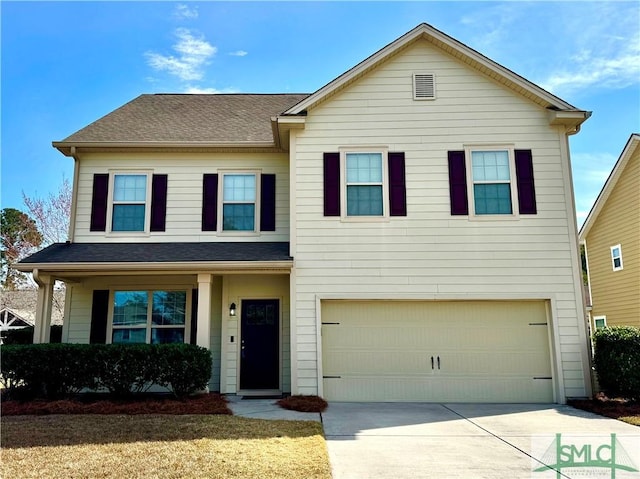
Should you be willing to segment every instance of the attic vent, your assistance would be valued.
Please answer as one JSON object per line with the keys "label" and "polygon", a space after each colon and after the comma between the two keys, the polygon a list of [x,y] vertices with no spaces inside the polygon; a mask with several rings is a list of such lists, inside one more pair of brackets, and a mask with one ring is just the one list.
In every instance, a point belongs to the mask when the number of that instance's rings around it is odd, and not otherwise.
{"label": "attic vent", "polygon": [[431,100],[435,99],[435,75],[432,73],[417,73],[413,75],[414,79],[414,100]]}

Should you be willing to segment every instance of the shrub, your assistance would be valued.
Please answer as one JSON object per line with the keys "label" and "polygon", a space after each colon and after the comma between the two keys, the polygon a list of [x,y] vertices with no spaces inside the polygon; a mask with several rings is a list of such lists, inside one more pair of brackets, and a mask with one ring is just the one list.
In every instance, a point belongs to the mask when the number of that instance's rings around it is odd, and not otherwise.
{"label": "shrub", "polygon": [[159,373],[159,384],[169,388],[176,397],[183,397],[206,388],[210,378],[212,370],[211,356],[210,351],[204,348],[187,344],[164,344],[159,346],[159,357],[162,362]]}
{"label": "shrub", "polygon": [[85,389],[105,388],[115,397],[125,397],[145,391],[154,384],[168,387],[178,398],[205,388],[211,374],[211,354],[207,349],[192,345],[182,344],[178,345],[168,344],[157,345],[135,344],[124,345],[68,344],[30,344],[26,345],[3,345],[0,349],[0,382],[7,390],[9,397],[32,398],[36,397],[57,398],[71,395]]}
{"label": "shrub", "polygon": [[[23,328],[5,331],[2,338],[3,344],[33,344],[34,327],[31,326]],[[61,343],[62,333],[62,325],[52,325],[50,331],[50,343]]]}
{"label": "shrub", "polygon": [[597,330],[594,334],[594,344],[595,352],[594,361],[599,383],[603,391],[610,397],[622,397],[632,399],[640,399],[640,328],[625,326],[615,326]]}

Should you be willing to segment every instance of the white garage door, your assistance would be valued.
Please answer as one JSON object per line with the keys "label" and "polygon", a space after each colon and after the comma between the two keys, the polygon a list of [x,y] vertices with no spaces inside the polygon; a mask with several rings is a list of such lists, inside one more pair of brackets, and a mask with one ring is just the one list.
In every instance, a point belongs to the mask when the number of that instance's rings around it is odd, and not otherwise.
{"label": "white garage door", "polygon": [[410,301],[322,301],[322,353],[324,398],[336,401],[416,401],[439,402],[553,402],[553,392],[546,306],[544,301],[515,301],[511,302],[477,301],[416,302]]}

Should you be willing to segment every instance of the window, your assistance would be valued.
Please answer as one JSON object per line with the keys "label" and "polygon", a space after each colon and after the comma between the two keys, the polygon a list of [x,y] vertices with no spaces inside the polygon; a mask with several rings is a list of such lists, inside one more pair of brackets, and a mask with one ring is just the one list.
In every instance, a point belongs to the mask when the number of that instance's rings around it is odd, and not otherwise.
{"label": "window", "polygon": [[146,228],[147,182],[147,174],[113,174],[113,189],[112,224],[111,231],[118,232],[143,232]]}
{"label": "window", "polygon": [[613,271],[618,271],[623,269],[621,245],[619,244],[611,247],[611,257],[612,261]]}
{"label": "window", "polygon": [[112,343],[184,343],[186,336],[186,315],[187,295],[186,291],[115,291],[113,298]]}
{"label": "window", "polygon": [[346,153],[346,212],[347,216],[383,216],[384,212],[383,199],[383,153]]}
{"label": "window", "polygon": [[509,153],[506,149],[493,151],[471,151],[472,196],[475,215],[509,215],[513,214],[512,201],[512,194]]}
{"label": "window", "polygon": [[606,321],[606,316],[597,316],[592,319],[594,319],[594,323],[595,329],[601,329],[606,327],[607,326]]}
{"label": "window", "polygon": [[256,199],[257,195],[256,180],[256,174],[223,174],[223,182],[222,227],[223,231],[256,231]]}

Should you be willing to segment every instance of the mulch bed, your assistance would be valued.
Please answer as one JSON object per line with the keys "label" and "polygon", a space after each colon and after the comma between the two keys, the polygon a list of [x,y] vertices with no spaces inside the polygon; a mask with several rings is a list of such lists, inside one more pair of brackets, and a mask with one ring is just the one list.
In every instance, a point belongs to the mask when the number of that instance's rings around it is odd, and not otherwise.
{"label": "mulch bed", "polygon": [[609,398],[600,392],[595,398],[587,400],[571,400],[567,403],[573,407],[591,412],[607,417],[617,419],[621,417],[640,416],[640,402],[617,398]]}
{"label": "mulch bed", "polygon": [[2,401],[0,412],[2,416],[30,415],[69,414],[122,414],[126,415],[157,414],[182,415],[187,414],[222,414],[231,415],[232,411],[228,408],[226,399],[218,394],[205,394],[187,398],[183,400],[178,400],[167,397],[158,397],[154,398],[148,397],[129,400],[95,399],[80,399],[47,401],[43,400],[27,401],[6,400]]}
{"label": "mulch bed", "polygon": [[318,396],[294,395],[279,400],[275,403],[285,409],[303,412],[321,412],[325,411],[329,404],[325,400]]}

